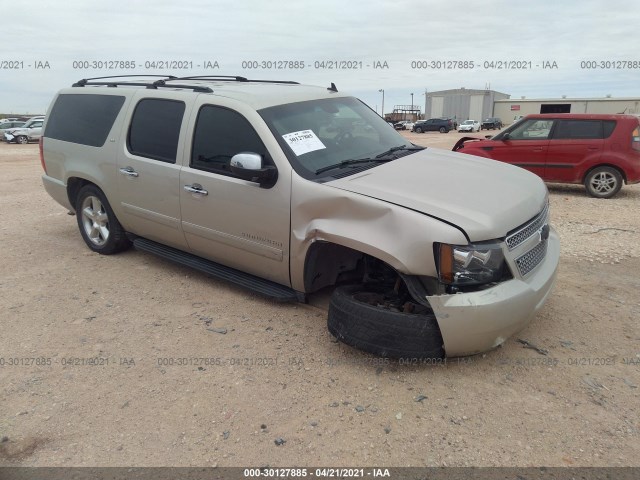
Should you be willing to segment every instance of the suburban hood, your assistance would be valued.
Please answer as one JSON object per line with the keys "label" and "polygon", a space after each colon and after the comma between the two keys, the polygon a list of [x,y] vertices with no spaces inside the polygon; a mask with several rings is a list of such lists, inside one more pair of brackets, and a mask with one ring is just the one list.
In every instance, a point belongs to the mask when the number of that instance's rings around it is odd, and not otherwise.
{"label": "suburban hood", "polygon": [[521,168],[496,161],[434,148],[428,148],[421,151],[345,178],[329,181],[326,185],[375,198],[421,212],[461,228],[472,242],[487,240],[503,237],[510,231],[526,222],[542,210],[547,196],[547,188],[539,177]]}

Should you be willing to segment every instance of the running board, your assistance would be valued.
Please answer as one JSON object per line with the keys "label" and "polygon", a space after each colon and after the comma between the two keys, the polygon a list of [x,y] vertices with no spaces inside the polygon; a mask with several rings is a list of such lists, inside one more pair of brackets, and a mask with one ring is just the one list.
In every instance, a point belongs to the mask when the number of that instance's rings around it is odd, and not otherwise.
{"label": "running board", "polygon": [[304,295],[290,288],[214,262],[180,250],[140,237],[136,237],[133,242],[136,249],[154,254],[178,264],[192,268],[212,277],[230,282],[280,302],[291,302],[304,301]]}

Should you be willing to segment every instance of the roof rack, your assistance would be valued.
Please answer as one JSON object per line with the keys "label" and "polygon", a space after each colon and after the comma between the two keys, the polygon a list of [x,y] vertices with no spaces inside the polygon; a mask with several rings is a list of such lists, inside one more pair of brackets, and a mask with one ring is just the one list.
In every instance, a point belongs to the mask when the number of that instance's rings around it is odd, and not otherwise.
{"label": "roof rack", "polygon": [[[82,79],[72,85],[72,87],[83,87],[87,85],[99,85],[111,87],[126,86],[141,86],[149,89],[166,88],[176,88],[189,89],[195,92],[212,93],[212,89],[206,86],[198,85],[176,84],[166,82],[196,80],[250,82],[255,83],[296,84],[300,84],[298,82],[290,81],[268,80],[258,80],[250,79],[240,76],[226,76],[222,75],[210,76],[197,76],[177,77],[170,75],[120,75],[118,76],[109,76],[89,78]],[[138,82],[126,81],[119,81],[114,79],[122,79],[138,78],[142,79]],[[154,81],[144,81],[144,78],[159,78]]]}
{"label": "roof rack", "polygon": [[[210,93],[214,91],[208,87],[201,86],[174,84],[168,85],[165,82],[169,80],[174,80],[178,77],[163,75],[122,75],[120,76],[110,76],[82,79],[72,85],[72,87],[83,87],[87,85],[99,85],[111,87],[118,87],[119,85],[128,86],[142,86],[148,89],[167,88],[176,88],[189,89],[195,92]],[[105,80],[123,78],[139,78],[141,77],[161,78],[152,82],[148,82],[142,81],[138,82],[122,81],[95,81],[98,80]]]}
{"label": "roof rack", "polygon": [[271,80],[249,79],[245,77],[239,76],[229,76],[219,75],[211,76],[206,75],[202,76],[173,77],[168,80],[209,80],[213,81],[217,80],[226,81],[230,81],[258,83],[265,83],[288,84],[299,84],[299,82],[292,81],[278,80]]}

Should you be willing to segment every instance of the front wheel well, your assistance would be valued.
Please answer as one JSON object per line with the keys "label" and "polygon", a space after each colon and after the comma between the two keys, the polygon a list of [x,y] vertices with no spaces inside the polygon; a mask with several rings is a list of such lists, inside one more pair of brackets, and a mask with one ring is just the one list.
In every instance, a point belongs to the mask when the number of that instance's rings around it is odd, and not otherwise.
{"label": "front wheel well", "polygon": [[371,255],[340,245],[329,242],[319,241],[311,245],[306,257],[304,275],[304,285],[306,293],[312,293],[331,286],[350,283],[361,283],[398,289],[401,285],[418,303],[423,303],[428,289],[434,290],[433,285],[425,286],[425,277],[416,277],[400,273],[389,264]]}

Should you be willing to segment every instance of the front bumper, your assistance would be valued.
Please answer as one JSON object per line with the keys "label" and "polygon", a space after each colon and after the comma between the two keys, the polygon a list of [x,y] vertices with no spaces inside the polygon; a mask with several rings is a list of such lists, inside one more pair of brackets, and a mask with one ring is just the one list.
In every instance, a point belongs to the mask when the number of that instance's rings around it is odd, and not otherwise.
{"label": "front bumper", "polygon": [[552,227],[549,234],[546,257],[526,279],[516,278],[479,292],[448,295],[426,296],[436,316],[442,334],[446,356],[451,357],[475,354],[495,348],[512,335],[524,328],[538,311],[542,308],[555,283],[559,261],[560,252],[559,237]]}

